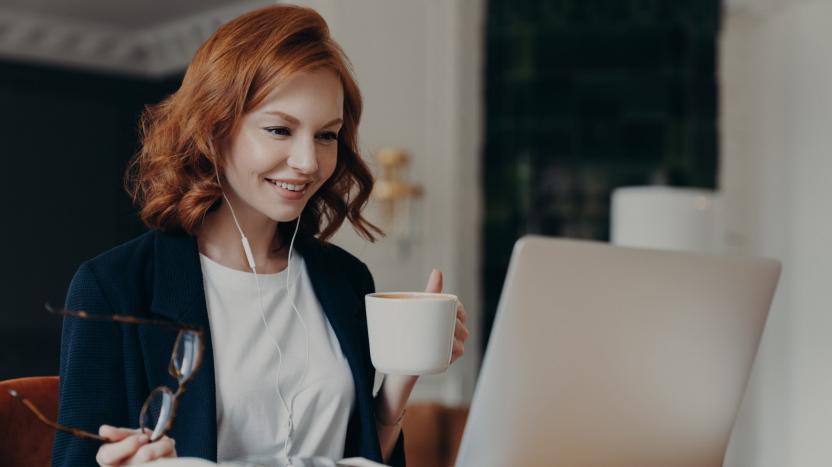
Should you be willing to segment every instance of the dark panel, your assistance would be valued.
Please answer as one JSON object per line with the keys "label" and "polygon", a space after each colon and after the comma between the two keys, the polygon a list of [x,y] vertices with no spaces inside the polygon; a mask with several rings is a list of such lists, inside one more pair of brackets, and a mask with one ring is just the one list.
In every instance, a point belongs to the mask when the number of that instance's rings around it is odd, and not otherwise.
{"label": "dark panel", "polygon": [[716,53],[720,3],[715,0],[544,0],[489,0],[486,39],[486,127],[483,178],[485,188],[484,259],[484,333],[487,340],[514,241],[527,233],[606,240],[609,235],[609,198],[615,187],[647,184],[659,179],[678,185],[714,188],[718,163],[716,121],[717,104]]}
{"label": "dark panel", "polygon": [[4,226],[0,231],[6,265],[0,287],[0,293],[7,299],[0,315],[0,379],[32,375],[57,374],[60,320],[47,314],[42,306],[46,302],[62,305],[71,276],[81,262],[138,234],[143,230],[128,197],[121,186],[125,164],[137,148],[136,120],[144,105],[155,102],[177,89],[179,78],[148,81],[13,63],[0,63],[0,138],[4,163],[1,195],[7,208]]}

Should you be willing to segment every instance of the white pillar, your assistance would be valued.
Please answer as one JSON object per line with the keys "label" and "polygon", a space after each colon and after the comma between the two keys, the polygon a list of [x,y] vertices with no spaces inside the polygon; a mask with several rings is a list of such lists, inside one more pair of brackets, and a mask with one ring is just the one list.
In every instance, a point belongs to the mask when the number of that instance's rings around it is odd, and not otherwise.
{"label": "white pillar", "polygon": [[780,258],[784,265],[784,271],[725,463],[729,467],[829,466],[832,461],[832,45],[832,2],[808,1],[774,2],[743,0],[729,1],[720,46],[721,116],[721,190],[725,196],[728,228],[740,236],[737,252]]}

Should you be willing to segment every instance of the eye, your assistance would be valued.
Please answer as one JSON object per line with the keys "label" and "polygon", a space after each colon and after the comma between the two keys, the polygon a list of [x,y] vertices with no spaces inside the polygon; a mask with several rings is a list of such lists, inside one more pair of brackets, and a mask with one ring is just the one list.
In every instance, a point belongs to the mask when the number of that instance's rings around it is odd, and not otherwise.
{"label": "eye", "polygon": [[324,141],[325,142],[330,142],[334,141],[338,139],[338,134],[334,132],[330,131],[326,132],[319,133],[318,138]]}
{"label": "eye", "polygon": [[267,127],[269,128],[264,128],[264,130],[276,136],[291,136],[291,131],[289,128],[285,127]]}

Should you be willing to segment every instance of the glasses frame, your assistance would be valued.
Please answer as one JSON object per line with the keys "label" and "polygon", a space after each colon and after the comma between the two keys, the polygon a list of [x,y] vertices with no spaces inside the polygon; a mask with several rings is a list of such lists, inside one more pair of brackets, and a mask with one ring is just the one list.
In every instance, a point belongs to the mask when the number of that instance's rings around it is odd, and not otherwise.
{"label": "glasses frame", "polygon": [[[113,314],[92,314],[81,310],[77,311],[54,308],[48,304],[44,304],[47,311],[52,314],[96,321],[115,322],[131,324],[160,326],[179,330],[172,350],[168,368],[168,373],[178,381],[178,387],[175,393],[166,385],[161,385],[150,392],[143,405],[140,414],[140,425],[142,416],[146,411],[153,396],[157,391],[172,393],[171,410],[168,420],[159,435],[150,441],[155,441],[169,432],[175,418],[178,404],[178,397],[185,392],[185,384],[192,380],[199,370],[201,366],[204,354],[204,331],[200,326],[192,325],[165,320],[141,318],[129,315]],[[41,422],[53,428],[83,439],[93,440],[106,443],[112,441],[99,435],[76,428],[62,425],[46,417],[36,405],[15,389],[11,388],[7,391],[11,396],[32,412]],[[197,334],[198,342],[196,360],[193,368],[187,377],[183,377],[175,365],[176,351],[185,335],[190,332]]]}
{"label": "glasses frame", "polygon": [[[171,411],[166,423],[158,436],[154,437],[155,429],[148,435],[151,437],[150,441],[156,441],[167,433],[171,428],[176,415],[179,396],[185,392],[185,384],[191,380],[198,371],[201,365],[204,352],[204,341],[201,329],[191,329],[181,328],[175,341],[168,369],[169,374],[177,380],[178,384],[176,392],[172,392],[170,388],[166,385],[159,386],[150,392],[144,403],[140,413],[140,424],[141,426],[143,416],[148,409],[150,402],[157,391],[166,392],[171,395]],[[193,368],[187,377],[182,376],[174,363],[176,356],[174,352],[179,346],[186,332],[195,332],[198,338],[197,357]]]}

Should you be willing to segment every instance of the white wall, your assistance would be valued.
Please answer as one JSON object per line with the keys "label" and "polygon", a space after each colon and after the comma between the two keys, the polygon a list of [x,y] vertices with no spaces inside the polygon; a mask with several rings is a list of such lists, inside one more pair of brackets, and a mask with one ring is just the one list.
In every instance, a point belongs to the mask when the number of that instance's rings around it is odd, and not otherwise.
{"label": "white wall", "polygon": [[778,258],[783,261],[784,271],[725,463],[732,467],[832,466],[832,1],[764,1],[728,1],[720,44],[721,116],[721,187],[726,197],[729,224],[737,252]]}

